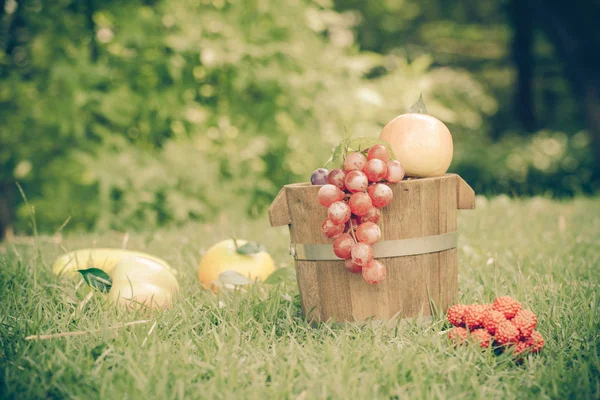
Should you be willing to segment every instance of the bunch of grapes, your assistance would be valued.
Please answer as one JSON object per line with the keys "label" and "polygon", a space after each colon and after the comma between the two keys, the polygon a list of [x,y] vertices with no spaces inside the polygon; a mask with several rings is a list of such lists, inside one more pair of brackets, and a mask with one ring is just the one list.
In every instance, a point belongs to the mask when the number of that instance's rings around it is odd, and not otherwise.
{"label": "bunch of grapes", "polygon": [[396,183],[404,178],[405,171],[399,161],[390,159],[389,149],[382,145],[374,145],[364,152],[353,152],[347,155],[343,163],[343,169],[337,168],[330,171],[320,168],[314,171],[310,181],[314,184],[323,185],[318,192],[318,202],[328,208],[328,217],[322,224],[322,232],[326,237],[334,239],[333,248],[336,255],[345,260],[346,268],[353,273],[361,273],[366,282],[376,285],[386,278],[386,267],[374,258],[372,245],[381,239],[381,231],[377,223],[380,217],[380,209],[390,204],[393,198],[393,192],[385,182]]}

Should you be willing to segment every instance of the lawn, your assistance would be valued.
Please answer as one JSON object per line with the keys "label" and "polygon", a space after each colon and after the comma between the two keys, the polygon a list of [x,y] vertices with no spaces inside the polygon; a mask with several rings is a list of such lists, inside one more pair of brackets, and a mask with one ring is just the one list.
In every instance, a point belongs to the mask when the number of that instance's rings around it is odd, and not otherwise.
{"label": "lawn", "polygon": [[[192,225],[179,229],[127,234],[115,232],[59,237],[22,238],[0,246],[0,398],[37,398],[178,399],[186,398],[243,399],[381,398],[385,399],[430,398],[600,398],[600,198],[557,202],[542,198],[512,200],[502,196],[492,199],[478,198],[477,209],[459,213],[459,300],[465,303],[490,301],[497,295],[512,295],[539,316],[538,329],[547,341],[541,354],[528,357],[519,365],[506,354],[496,356],[491,350],[481,351],[474,347],[451,347],[444,332],[450,327],[442,315],[429,322],[404,321],[381,326],[324,324],[312,327],[300,315],[297,286],[293,280],[215,294],[200,289],[195,277],[195,268],[205,248],[231,234],[264,242],[280,267],[292,267],[286,228],[268,228],[266,217],[239,225],[239,219],[224,219],[213,225]],[[115,309],[98,293],[85,306],[78,307],[90,289],[53,276],[50,270],[53,259],[67,248],[121,245],[150,252],[169,261],[178,270],[182,293],[179,303],[166,312],[127,312]],[[86,335],[45,340],[24,340],[28,335],[89,330]],[[120,329],[109,328],[130,321],[149,321]]]}

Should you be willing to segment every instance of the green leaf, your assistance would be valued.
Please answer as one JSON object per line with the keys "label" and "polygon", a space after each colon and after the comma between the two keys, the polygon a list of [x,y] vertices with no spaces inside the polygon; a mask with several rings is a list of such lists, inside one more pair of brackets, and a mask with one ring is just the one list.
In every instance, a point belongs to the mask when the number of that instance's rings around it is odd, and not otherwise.
{"label": "green leaf", "polygon": [[253,281],[247,277],[235,271],[231,270],[227,270],[219,274],[218,280],[223,284],[238,285],[245,285],[253,283]]}
{"label": "green leaf", "polygon": [[340,168],[342,165],[345,158],[345,153],[347,150],[347,143],[351,138],[347,137],[340,142],[333,150],[332,155],[329,159],[325,164],[324,167],[330,170],[336,168]]}
{"label": "green leaf", "polygon": [[245,255],[249,255],[261,252],[266,250],[264,246],[255,242],[250,241],[241,246],[237,247],[236,248],[236,252],[239,254]]}
{"label": "green leaf", "polygon": [[279,268],[277,269],[267,277],[264,283],[269,284],[276,284],[280,282],[291,282],[295,281],[296,277],[295,268],[285,267],[283,268]]}
{"label": "green leaf", "polygon": [[418,101],[409,108],[409,113],[411,113],[428,114],[427,109],[424,102],[422,92],[419,97]]}
{"label": "green leaf", "polygon": [[94,289],[104,293],[108,293],[112,286],[112,281],[110,277],[103,270],[96,268],[88,268],[90,269],[78,270],[82,275],[87,284]]}

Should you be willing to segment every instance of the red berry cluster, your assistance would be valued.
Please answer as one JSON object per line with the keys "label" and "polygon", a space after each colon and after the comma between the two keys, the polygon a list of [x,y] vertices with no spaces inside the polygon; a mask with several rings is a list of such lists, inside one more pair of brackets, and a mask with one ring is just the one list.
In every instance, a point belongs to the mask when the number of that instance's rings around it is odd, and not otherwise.
{"label": "red berry cluster", "polygon": [[399,161],[390,159],[389,149],[382,145],[374,145],[364,152],[353,152],[347,155],[343,163],[343,169],[333,169],[327,174],[326,183],[318,190],[318,202],[328,208],[328,218],[322,223],[322,232],[326,237],[334,239],[333,248],[336,255],[345,260],[346,269],[354,273],[361,273],[366,282],[373,284],[380,283],[386,276],[386,267],[373,258],[373,244],[381,239],[381,231],[377,223],[380,217],[380,209],[390,204],[393,198],[393,193],[389,186],[382,182],[394,183],[403,179],[405,172]]}
{"label": "red berry cluster", "polygon": [[544,340],[541,334],[535,330],[537,322],[537,316],[530,311],[522,309],[522,304],[507,295],[495,299],[493,304],[476,304],[468,305],[458,304],[449,308],[447,315],[448,320],[454,327],[448,332],[448,337],[456,344],[467,343],[469,339],[478,343],[483,348],[487,348],[494,342],[502,350],[513,346],[515,356],[527,353],[537,353],[544,347]]}

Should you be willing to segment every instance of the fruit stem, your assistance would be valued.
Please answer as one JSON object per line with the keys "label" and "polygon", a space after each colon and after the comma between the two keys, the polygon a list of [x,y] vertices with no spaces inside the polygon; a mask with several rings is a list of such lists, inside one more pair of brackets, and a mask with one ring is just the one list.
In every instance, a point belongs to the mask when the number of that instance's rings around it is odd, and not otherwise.
{"label": "fruit stem", "polygon": [[358,242],[358,241],[355,235],[354,230],[354,225],[352,220],[350,220],[350,233],[353,238],[354,239],[357,244]]}
{"label": "fruit stem", "polygon": [[236,249],[236,251],[239,247],[237,240],[238,239],[234,236],[235,237],[232,237],[233,242]]}
{"label": "fruit stem", "polygon": [[422,92],[419,97],[418,101],[409,108],[409,113],[428,114],[428,112],[424,102]]}

